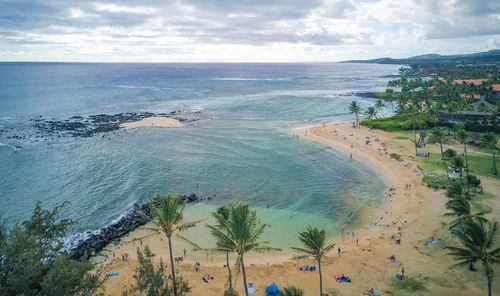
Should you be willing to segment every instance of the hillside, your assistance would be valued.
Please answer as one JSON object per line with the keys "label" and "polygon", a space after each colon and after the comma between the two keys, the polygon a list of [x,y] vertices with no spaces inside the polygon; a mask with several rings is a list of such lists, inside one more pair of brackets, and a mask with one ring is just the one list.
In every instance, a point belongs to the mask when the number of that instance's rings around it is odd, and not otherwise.
{"label": "hillside", "polygon": [[386,57],[367,60],[353,60],[343,61],[340,63],[365,63],[388,64],[426,64],[431,63],[444,64],[448,63],[459,64],[500,64],[500,50],[489,50],[491,51],[468,54],[449,55],[431,54],[420,55],[407,58],[397,59]]}

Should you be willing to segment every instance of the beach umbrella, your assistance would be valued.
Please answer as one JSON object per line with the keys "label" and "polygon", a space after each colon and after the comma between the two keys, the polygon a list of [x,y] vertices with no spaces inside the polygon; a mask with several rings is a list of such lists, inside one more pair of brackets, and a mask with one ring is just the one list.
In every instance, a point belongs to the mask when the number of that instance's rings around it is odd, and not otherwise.
{"label": "beach umbrella", "polygon": [[276,284],[272,283],[266,288],[266,292],[265,295],[268,296],[280,296],[280,292],[278,286]]}

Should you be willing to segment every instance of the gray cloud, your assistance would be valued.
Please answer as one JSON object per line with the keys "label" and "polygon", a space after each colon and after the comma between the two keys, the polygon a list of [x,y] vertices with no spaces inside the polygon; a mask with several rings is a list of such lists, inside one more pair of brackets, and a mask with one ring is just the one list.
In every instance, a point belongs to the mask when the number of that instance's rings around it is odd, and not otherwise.
{"label": "gray cloud", "polygon": [[[104,0],[100,1],[78,0],[66,1],[28,0],[0,0],[0,41],[3,46],[28,47],[36,45],[66,44],[63,37],[67,35],[67,47],[79,47],[79,40],[83,45],[109,43],[109,48],[120,50],[115,46],[147,46],[154,49],[156,53],[188,53],[192,51],[189,47],[195,45],[233,44],[250,45],[301,44],[323,46],[350,44],[371,44],[376,34],[393,33],[402,28],[398,24],[421,30],[423,36],[430,39],[441,39],[500,34],[500,2],[484,0],[461,0],[444,2],[431,0],[383,0],[367,2],[363,0],[155,0]],[[372,26],[377,22],[394,23],[394,25]],[[386,19],[382,19],[381,14],[387,14]]]}

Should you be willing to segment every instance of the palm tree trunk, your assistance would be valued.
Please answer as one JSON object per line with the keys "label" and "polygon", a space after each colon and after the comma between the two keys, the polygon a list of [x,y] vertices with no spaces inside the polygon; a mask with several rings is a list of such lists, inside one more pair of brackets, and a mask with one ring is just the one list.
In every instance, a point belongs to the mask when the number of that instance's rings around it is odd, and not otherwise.
{"label": "palm tree trunk", "polygon": [[468,178],[469,174],[468,175],[469,169],[468,163],[467,150],[466,145],[464,142],[465,164],[466,162],[466,172],[467,190],[467,196],[470,201],[471,198],[470,193],[469,176]]}
{"label": "palm tree trunk", "polygon": [[321,296],[324,294],[322,293],[323,289],[322,274],[321,263],[321,259],[318,259],[318,267],[319,271],[320,285],[320,296]]}
{"label": "palm tree trunk", "polygon": [[169,251],[171,266],[171,271],[172,275],[174,292],[174,296],[177,296],[177,285],[175,273],[175,269],[173,256],[172,249],[171,236],[169,236],[167,235],[169,247]]}
{"label": "palm tree trunk", "polygon": [[444,163],[446,175],[447,176],[448,184],[452,183],[451,182],[450,177],[448,172],[448,168],[446,162],[444,160],[444,155],[443,151],[442,142],[439,142],[440,146],[440,149],[443,163]]}
{"label": "palm tree trunk", "polygon": [[414,138],[415,152],[416,157],[417,155],[417,143],[416,139],[415,126],[415,121],[413,121],[413,134]]}
{"label": "palm tree trunk", "polygon": [[492,289],[491,280],[489,279],[487,279],[488,289],[488,296],[492,296]]}
{"label": "palm tree trunk", "polygon": [[497,173],[496,158],[496,153],[495,149],[492,150],[493,160],[493,175],[495,175],[496,177]]}
{"label": "palm tree trunk", "polygon": [[245,296],[248,296],[248,290],[247,285],[246,272],[244,264],[243,255],[241,255],[240,258],[240,262],[242,269],[243,280],[244,284],[244,288]]}
{"label": "palm tree trunk", "polygon": [[232,289],[232,278],[231,269],[229,263],[229,252],[227,252],[226,255],[226,263],[228,271],[229,288],[231,291]]}
{"label": "palm tree trunk", "polygon": [[359,120],[359,116],[357,112],[356,115],[356,123],[358,128],[360,128]]}

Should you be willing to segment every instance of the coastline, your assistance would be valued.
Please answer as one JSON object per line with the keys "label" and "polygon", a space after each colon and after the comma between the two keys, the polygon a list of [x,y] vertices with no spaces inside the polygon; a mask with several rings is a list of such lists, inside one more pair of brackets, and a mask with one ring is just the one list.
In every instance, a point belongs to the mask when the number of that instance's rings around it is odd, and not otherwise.
{"label": "coastline", "polygon": [[135,121],[121,123],[118,127],[127,129],[138,128],[149,127],[166,128],[178,128],[184,126],[179,120],[174,118],[155,116],[151,116]]}
{"label": "coastline", "polygon": [[[422,175],[411,152],[412,148],[411,142],[399,140],[382,131],[372,131],[366,128],[356,129],[351,127],[350,123],[340,122],[334,124],[315,126],[291,130],[290,134],[304,140],[311,140],[334,148],[348,157],[351,152],[352,157],[365,163],[377,172],[387,187],[393,189],[382,197],[379,206],[362,211],[354,234],[335,236],[333,240],[342,250],[342,254],[332,251],[325,260],[323,267],[327,286],[333,286],[331,279],[333,274],[345,273],[353,278],[353,283],[347,286],[334,286],[344,295],[356,295],[371,287],[383,292],[390,284],[390,279],[404,266],[410,275],[435,274],[446,274],[453,277],[464,275],[460,272],[450,272],[447,267],[453,264],[450,258],[443,256],[434,259],[420,249],[425,247],[425,240],[442,230],[441,224],[446,221],[442,216],[444,200],[441,192],[431,190],[421,184]],[[255,255],[251,254],[246,258],[251,282],[259,289],[264,289],[271,280],[281,286],[300,283],[303,288],[314,293],[317,289],[316,274],[312,273],[304,274],[296,270],[303,264],[315,264],[311,259],[291,260],[292,251],[287,250],[276,254]],[[194,295],[201,293],[208,295],[222,294],[226,276],[223,256],[205,256],[189,252],[184,261],[177,265],[184,278],[189,280]],[[124,274],[122,278],[113,279],[108,283],[106,292],[119,296],[120,289],[131,283],[134,270],[135,249],[142,244],[148,244],[154,252],[166,259],[166,249],[163,239],[159,236],[147,238],[138,245],[137,238],[146,235],[143,229],[137,229],[124,238],[125,244],[112,246],[109,250],[119,259],[119,254],[127,253],[131,259],[127,260],[109,260],[104,262],[105,270],[117,270]],[[199,279],[206,271],[215,278],[209,286],[202,284]],[[193,263],[200,260],[203,267],[202,274],[193,271]],[[455,295],[471,295],[471,291],[479,291],[473,286],[467,291],[454,291]],[[432,290],[438,293],[451,290],[433,283]],[[401,263],[391,264],[386,258],[394,253]],[[173,255],[182,257],[182,246],[178,243]],[[387,154],[378,150],[382,141],[388,149]],[[392,158],[389,153],[396,153],[401,155],[402,162]],[[373,140],[370,145],[364,143],[367,135]],[[396,244],[396,238],[401,240],[402,244]],[[406,189],[406,184],[411,184],[411,189]]]}

